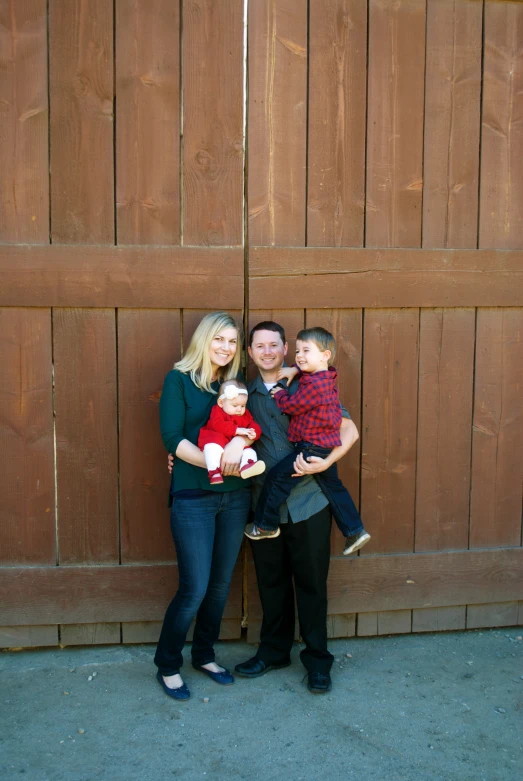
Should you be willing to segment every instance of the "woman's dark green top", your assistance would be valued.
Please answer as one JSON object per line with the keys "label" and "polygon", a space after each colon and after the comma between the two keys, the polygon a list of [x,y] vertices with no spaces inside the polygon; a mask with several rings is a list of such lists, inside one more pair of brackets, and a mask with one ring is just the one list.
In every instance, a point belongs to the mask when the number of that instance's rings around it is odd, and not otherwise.
{"label": "woman's dark green top", "polygon": [[[175,456],[176,449],[181,441],[185,439],[196,445],[200,428],[208,421],[212,407],[217,402],[217,395],[197,388],[188,374],[173,369],[166,375],[160,401],[160,423],[162,438],[167,451],[174,454],[174,464],[171,482],[171,494],[181,490],[196,489],[208,491],[225,492],[246,487],[246,482],[238,477],[224,477],[224,484],[210,485],[207,470],[190,464]],[[211,387],[217,391],[220,383],[214,382]]]}

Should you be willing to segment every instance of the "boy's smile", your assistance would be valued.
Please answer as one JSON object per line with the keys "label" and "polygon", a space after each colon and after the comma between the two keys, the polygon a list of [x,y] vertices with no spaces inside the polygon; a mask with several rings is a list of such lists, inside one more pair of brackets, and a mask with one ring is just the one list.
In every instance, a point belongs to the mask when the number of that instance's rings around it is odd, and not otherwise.
{"label": "boy's smile", "polygon": [[327,370],[331,356],[331,350],[320,350],[314,342],[310,341],[303,341],[297,340],[296,345],[296,364],[302,372],[309,373],[314,373]]}

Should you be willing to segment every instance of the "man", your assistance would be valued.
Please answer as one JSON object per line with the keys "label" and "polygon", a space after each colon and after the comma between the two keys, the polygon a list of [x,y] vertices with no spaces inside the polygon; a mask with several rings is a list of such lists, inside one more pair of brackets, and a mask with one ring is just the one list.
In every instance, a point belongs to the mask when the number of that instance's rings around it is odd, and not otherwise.
{"label": "man", "polygon": [[[307,673],[307,687],[312,693],[325,693],[331,689],[330,669],[334,660],[327,647],[327,580],[330,557],[331,514],[327,500],[313,477],[346,454],[359,437],[357,429],[345,409],[340,431],[342,445],[335,448],[327,458],[310,457],[307,462],[300,453],[295,462],[296,484],[281,511],[280,536],[253,543],[252,549],[263,613],[260,642],[256,655],[234,669],[239,675],[252,678],[289,665],[295,625],[295,593],[301,636],[306,646],[299,655]],[[276,384],[278,371],[283,364],[288,348],[283,328],[275,322],[265,321],[255,326],[250,333],[248,352],[260,373],[250,385],[248,406],[255,420],[262,426],[263,434],[257,445],[258,455],[270,468],[294,449],[287,438],[288,418],[281,414],[269,391]],[[254,479],[254,502],[259,494],[264,475]],[[288,389],[293,392],[298,385],[295,380]]]}

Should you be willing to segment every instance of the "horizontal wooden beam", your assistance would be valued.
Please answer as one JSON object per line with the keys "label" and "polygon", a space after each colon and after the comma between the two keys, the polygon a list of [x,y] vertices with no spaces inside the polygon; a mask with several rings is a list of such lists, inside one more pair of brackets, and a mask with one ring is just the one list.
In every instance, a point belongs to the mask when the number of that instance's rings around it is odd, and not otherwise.
{"label": "horizontal wooden beam", "polygon": [[[329,614],[338,614],[500,602],[523,600],[523,548],[380,556],[366,556],[332,559],[329,578]],[[177,586],[177,564],[152,565],[43,567],[13,567],[0,569],[0,626],[16,626],[64,623],[89,623],[123,621],[147,621],[160,620]],[[237,565],[225,617],[232,618],[241,614],[241,567]],[[261,615],[253,568],[249,561],[249,618],[259,619]]]}
{"label": "horizontal wooden beam", "polygon": [[414,307],[523,306],[523,250],[446,250],[400,249],[297,248],[253,247],[249,256],[249,304],[251,309],[312,308]]}
{"label": "horizontal wooden beam", "polygon": [[[174,564],[107,566],[19,567],[0,568],[0,626],[20,626],[50,624],[127,622],[162,620],[166,609],[178,586],[178,566]],[[228,600],[224,614],[224,618],[242,618],[242,571],[239,563],[235,570]]]}
{"label": "horizontal wooden beam", "polygon": [[55,245],[49,246],[25,245],[0,245],[0,306],[118,307],[153,308],[241,309],[243,305],[244,253],[243,248],[191,247],[171,247]]}
{"label": "horizontal wooden beam", "polygon": [[[373,555],[344,558],[331,559],[328,587],[329,614],[340,614],[503,602],[523,600],[523,547],[502,549],[428,553],[421,554]],[[249,581],[249,618],[260,619],[262,615],[253,567],[248,569]]]}

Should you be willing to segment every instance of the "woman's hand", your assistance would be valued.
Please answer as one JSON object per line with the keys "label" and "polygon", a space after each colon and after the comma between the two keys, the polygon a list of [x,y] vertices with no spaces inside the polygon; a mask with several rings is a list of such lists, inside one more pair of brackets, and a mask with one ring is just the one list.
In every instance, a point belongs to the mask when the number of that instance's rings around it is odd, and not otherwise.
{"label": "woman's hand", "polygon": [[239,469],[241,458],[245,444],[244,438],[240,436],[236,436],[225,446],[221,461],[221,469],[224,476],[240,475]]}
{"label": "woman's hand", "polygon": [[169,474],[172,474],[174,462],[174,457],[172,453],[169,453],[168,456],[168,466],[167,466]]}

